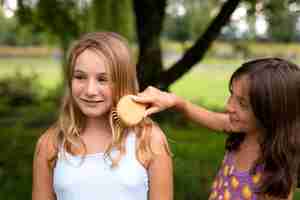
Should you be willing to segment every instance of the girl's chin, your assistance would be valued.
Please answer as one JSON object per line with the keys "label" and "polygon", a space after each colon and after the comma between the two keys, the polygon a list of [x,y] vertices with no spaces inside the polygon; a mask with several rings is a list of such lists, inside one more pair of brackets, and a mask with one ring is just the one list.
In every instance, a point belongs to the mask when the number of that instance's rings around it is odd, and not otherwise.
{"label": "girl's chin", "polygon": [[90,110],[82,110],[82,112],[86,117],[91,118],[100,118],[105,117],[109,115],[109,110],[102,111]]}
{"label": "girl's chin", "polygon": [[235,122],[231,123],[232,125],[232,129],[233,127],[234,132],[244,132],[244,128],[242,127],[241,126],[239,123],[233,123]]}

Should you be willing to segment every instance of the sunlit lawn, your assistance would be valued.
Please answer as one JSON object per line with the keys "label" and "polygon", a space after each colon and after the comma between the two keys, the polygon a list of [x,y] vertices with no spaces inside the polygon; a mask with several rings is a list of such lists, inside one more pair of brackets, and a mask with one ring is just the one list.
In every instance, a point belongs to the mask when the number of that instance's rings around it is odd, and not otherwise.
{"label": "sunlit lawn", "polygon": [[[182,96],[192,99],[205,96],[199,93],[199,91],[206,91],[207,88],[220,91],[223,90],[220,86],[226,82],[231,73],[241,62],[240,60],[225,60],[207,59],[197,66],[190,72],[172,86],[172,90]],[[38,75],[41,85],[46,88],[52,88],[56,86],[61,79],[61,64],[59,60],[52,58],[0,58],[0,78],[12,75],[17,72],[25,73],[26,75],[34,73]],[[199,84],[199,81],[204,83],[206,84]]]}
{"label": "sunlit lawn", "polygon": [[38,78],[41,85],[45,88],[53,88],[58,84],[61,79],[61,70],[60,61],[53,58],[0,58],[0,78],[3,77],[14,75],[14,73],[18,72],[22,73],[26,75],[33,74],[33,73],[38,75]]}

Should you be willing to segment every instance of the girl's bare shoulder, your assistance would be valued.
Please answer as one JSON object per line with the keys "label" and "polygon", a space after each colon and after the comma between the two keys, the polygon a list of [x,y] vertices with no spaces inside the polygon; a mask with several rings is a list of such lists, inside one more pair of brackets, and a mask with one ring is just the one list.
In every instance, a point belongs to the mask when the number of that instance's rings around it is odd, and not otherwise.
{"label": "girl's bare shoulder", "polygon": [[154,123],[152,127],[150,139],[151,147],[154,153],[159,153],[157,154],[164,153],[170,154],[170,151],[166,135],[165,134],[161,128],[160,128],[158,124]]}
{"label": "girl's bare shoulder", "polygon": [[58,130],[57,126],[53,125],[52,125],[39,137],[36,144],[35,153],[35,157],[43,157],[47,159],[48,160],[53,157],[56,152],[57,148],[57,145],[56,136],[59,130]]}

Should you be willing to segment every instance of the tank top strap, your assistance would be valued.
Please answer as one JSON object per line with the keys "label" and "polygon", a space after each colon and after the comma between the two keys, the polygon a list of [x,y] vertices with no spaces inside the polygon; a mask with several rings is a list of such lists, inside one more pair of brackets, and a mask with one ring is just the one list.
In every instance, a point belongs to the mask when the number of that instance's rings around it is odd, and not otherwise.
{"label": "tank top strap", "polygon": [[[128,135],[126,137],[125,141],[125,145],[126,155],[132,157],[132,156],[135,157],[136,149],[136,134],[131,130],[129,130]],[[64,149],[62,144],[60,144],[58,148],[58,157],[60,158],[64,158],[66,154],[67,155],[71,155]],[[112,154],[113,156],[115,152],[114,151],[116,150],[113,150]]]}
{"label": "tank top strap", "polygon": [[136,134],[131,130],[130,130],[126,138],[125,145],[127,153],[126,154],[130,156],[135,156],[136,150]]}

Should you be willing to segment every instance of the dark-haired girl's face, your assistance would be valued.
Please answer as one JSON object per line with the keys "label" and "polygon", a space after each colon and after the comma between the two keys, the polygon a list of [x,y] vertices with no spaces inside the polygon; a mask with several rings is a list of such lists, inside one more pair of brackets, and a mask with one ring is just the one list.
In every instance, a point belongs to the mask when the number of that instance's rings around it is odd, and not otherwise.
{"label": "dark-haired girl's face", "polygon": [[226,109],[229,115],[231,126],[234,130],[236,132],[243,132],[247,134],[250,133],[256,133],[257,131],[257,126],[256,119],[252,110],[249,97],[249,82],[246,76],[242,76],[235,80],[233,80],[230,90],[230,96],[227,102]]}

